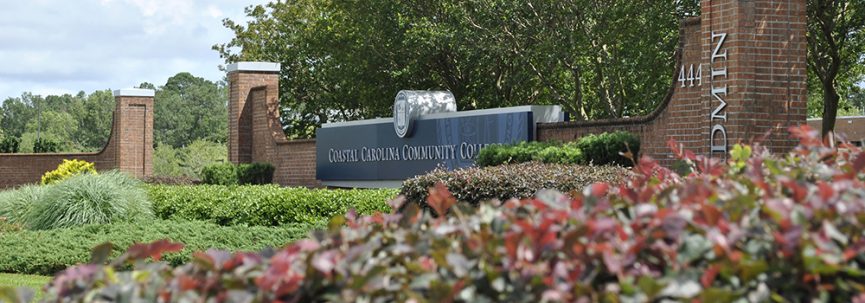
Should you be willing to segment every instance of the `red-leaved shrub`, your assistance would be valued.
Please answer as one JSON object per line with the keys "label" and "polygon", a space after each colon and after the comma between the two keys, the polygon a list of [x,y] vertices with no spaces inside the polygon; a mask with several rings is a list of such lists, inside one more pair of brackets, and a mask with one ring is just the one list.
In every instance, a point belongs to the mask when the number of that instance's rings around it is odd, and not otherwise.
{"label": "red-leaved shrub", "polygon": [[[729,302],[740,298],[753,302],[779,301],[802,302],[865,302],[865,174],[865,154],[855,147],[828,148],[821,143],[816,132],[806,127],[791,130],[802,144],[788,155],[776,156],[759,147],[736,146],[726,163],[681,150],[671,141],[674,153],[691,166],[693,172],[683,177],[645,157],[634,167],[635,175],[619,187],[598,182],[585,188],[582,195],[572,198],[553,192],[541,193],[534,199],[508,201],[500,206],[485,203],[476,208],[450,208],[456,201],[442,185],[433,189],[427,204],[448,216],[433,217],[410,206],[405,212],[357,218],[352,214],[334,219],[329,230],[274,251],[234,254],[212,251],[197,254],[192,262],[175,269],[158,262],[136,261],[135,271],[116,271],[112,265],[84,265],[71,268],[56,277],[46,292],[46,300],[123,300],[243,302],[356,302],[543,302],[652,301]],[[120,259],[122,264],[136,256],[159,256],[161,249],[177,249],[167,243],[141,247]]]}

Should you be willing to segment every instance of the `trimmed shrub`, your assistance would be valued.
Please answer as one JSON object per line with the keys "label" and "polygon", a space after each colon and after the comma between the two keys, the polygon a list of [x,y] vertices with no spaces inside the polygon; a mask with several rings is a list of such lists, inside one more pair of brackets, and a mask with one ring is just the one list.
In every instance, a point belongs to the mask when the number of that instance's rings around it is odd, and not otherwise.
{"label": "trimmed shrub", "polygon": [[186,248],[179,253],[165,255],[163,260],[173,265],[178,265],[191,260],[192,253],[213,248],[231,251],[257,251],[269,247],[277,248],[308,235],[309,231],[314,228],[323,228],[323,225],[306,225],[298,224],[281,227],[245,227],[241,226],[223,227],[204,222],[154,221],[144,221],[128,223],[98,224],[62,229],[39,231],[23,231],[0,233],[0,272],[6,272],[26,274],[52,275],[70,266],[87,263],[90,259],[91,248],[102,243],[111,242],[114,246],[110,255],[116,257],[134,243],[150,242],[160,239],[168,239],[186,244]]}
{"label": "trimmed shrub", "polygon": [[261,163],[241,164],[237,165],[230,163],[222,163],[207,166],[202,170],[203,184],[220,185],[248,185],[252,184],[259,185],[272,183],[273,175],[275,170],[274,166],[268,163]]}
{"label": "trimmed shrub", "polygon": [[18,153],[21,139],[9,136],[5,136],[0,142],[0,153]]}
{"label": "trimmed shrub", "polygon": [[276,226],[294,223],[312,223],[327,220],[334,216],[341,215],[352,208],[362,214],[371,214],[378,211],[389,211],[390,208],[386,202],[396,196],[397,191],[392,189],[357,190],[338,190],[295,188],[284,188],[274,185],[225,186],[217,185],[174,186],[151,185],[147,186],[149,197],[153,204],[154,214],[163,219],[197,220],[210,222],[220,225],[243,225]]}
{"label": "trimmed shrub", "polygon": [[268,163],[253,163],[249,164],[240,164],[237,171],[238,177],[238,184],[245,185],[251,184],[256,185],[271,184],[273,179],[273,175],[275,171],[275,167]]}
{"label": "trimmed shrub", "polygon": [[444,184],[459,201],[477,204],[484,201],[496,199],[503,201],[512,198],[525,198],[533,196],[540,189],[554,189],[565,192],[580,190],[587,185],[597,182],[605,182],[616,183],[624,179],[628,174],[628,170],[620,167],[609,166],[597,167],[556,164],[546,164],[535,162],[523,163],[480,168],[469,168],[450,171],[440,168],[426,174],[404,181],[400,194],[406,196],[407,200],[425,205],[429,188],[440,182]]}
{"label": "trimmed shrub", "polygon": [[615,132],[613,133],[603,133],[599,135],[590,134],[581,138],[577,142],[561,143],[539,142],[522,142],[512,145],[502,145],[496,144],[484,147],[480,152],[476,161],[477,165],[482,167],[538,161],[546,163],[569,164],[580,164],[632,166],[633,162],[630,158],[619,155],[630,151],[635,158],[639,153],[640,143],[638,137],[628,132]]}
{"label": "trimmed shrub", "polygon": [[70,160],[64,159],[57,169],[47,172],[42,177],[40,182],[44,185],[62,181],[76,175],[83,174],[97,174],[94,163],[76,159]]}
{"label": "trimmed shrub", "polygon": [[[105,301],[137,301],[344,302],[830,302],[864,302],[863,280],[865,263],[865,152],[855,147],[833,149],[822,146],[819,133],[808,128],[795,131],[804,144],[785,157],[775,157],[766,149],[740,147],[731,154],[728,164],[677,150],[673,153],[688,162],[694,173],[683,177],[645,158],[635,168],[635,174],[622,186],[599,183],[587,187],[572,199],[555,193],[544,193],[533,199],[508,202],[501,206],[485,204],[434,218],[410,206],[404,213],[357,218],[351,216],[333,222],[331,229],[275,252],[233,254],[215,251],[198,254],[193,261],[175,269],[163,263],[148,263],[141,260],[181,248],[166,242],[135,246],[114,264],[135,264],[136,271],[120,271],[114,266],[82,265],[60,273],[46,290],[46,301],[98,298]],[[457,201],[440,186],[433,190],[431,207],[445,214]]]}
{"label": "trimmed shrub", "polygon": [[238,177],[237,166],[231,163],[221,163],[205,166],[202,170],[202,181],[204,184],[219,185],[238,185]]}
{"label": "trimmed shrub", "polygon": [[43,229],[64,228],[87,224],[126,222],[152,217],[151,205],[140,181],[117,171],[98,175],[83,174],[72,177],[62,182],[47,186],[42,196],[34,203],[24,219],[25,225],[31,229]]}
{"label": "trimmed shrub", "polygon": [[532,142],[522,142],[512,145],[493,144],[482,148],[476,161],[477,166],[485,167],[506,164],[522,163],[532,161],[540,161],[538,154],[549,148],[559,148],[555,143],[531,141]]}
{"label": "trimmed shrub", "polygon": [[582,164],[586,162],[581,150],[572,144],[567,144],[560,146],[549,146],[541,150],[534,155],[533,156],[533,160],[545,163],[570,164]]}
{"label": "trimmed shrub", "polygon": [[34,141],[33,152],[36,153],[54,153],[59,151],[61,147],[61,143],[45,138],[39,138]]}
{"label": "trimmed shrub", "polygon": [[586,163],[590,163],[596,165],[609,165],[632,166],[634,163],[632,159],[620,155],[620,153],[625,153],[629,151],[634,155],[634,160],[639,153],[640,145],[639,138],[633,134],[621,131],[620,132],[604,133],[598,135],[590,134],[579,139],[576,143],[576,147],[580,149],[585,158]]}

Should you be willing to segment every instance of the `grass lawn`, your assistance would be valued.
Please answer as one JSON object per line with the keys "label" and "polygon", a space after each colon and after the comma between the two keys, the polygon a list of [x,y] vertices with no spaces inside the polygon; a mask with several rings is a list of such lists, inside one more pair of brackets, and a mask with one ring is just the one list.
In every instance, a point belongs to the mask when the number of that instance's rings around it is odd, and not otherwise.
{"label": "grass lawn", "polygon": [[42,297],[42,287],[50,281],[52,277],[45,276],[29,275],[14,274],[0,273],[0,287],[10,287],[15,288],[23,286],[28,287],[35,291],[35,299],[38,299]]}

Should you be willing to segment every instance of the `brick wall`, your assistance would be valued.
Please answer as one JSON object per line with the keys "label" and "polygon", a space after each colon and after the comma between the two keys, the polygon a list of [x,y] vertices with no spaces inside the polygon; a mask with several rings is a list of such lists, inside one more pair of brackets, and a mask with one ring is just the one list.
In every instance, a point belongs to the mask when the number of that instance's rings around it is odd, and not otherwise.
{"label": "brick wall", "polygon": [[[671,137],[695,152],[723,157],[731,144],[759,141],[776,152],[788,150],[795,144],[786,131],[789,126],[806,123],[806,81],[805,0],[702,0],[701,17],[684,21],[673,79],[678,79],[682,66],[686,66],[686,74],[691,64],[702,69],[702,85],[682,87],[680,82],[674,82],[670,92],[659,108],[647,116],[622,119],[547,124],[538,126],[538,140],[558,140],[571,141],[586,134],[608,131],[625,130],[636,133],[641,137],[643,153],[667,163],[671,161],[666,143]],[[712,131],[714,127],[726,129],[727,141],[723,140],[722,131]],[[720,106],[720,110],[714,118],[712,114]],[[712,153],[712,145],[718,147],[716,153]],[[709,142],[713,132],[716,142]]]}
{"label": "brick wall", "polygon": [[232,163],[266,162],[275,166],[274,183],[286,186],[296,186],[317,187],[321,184],[316,180],[315,153],[315,140],[287,140],[282,130],[279,118],[278,75],[275,71],[271,72],[236,70],[229,73],[230,88],[229,101],[229,158]]}
{"label": "brick wall", "polygon": [[140,177],[150,176],[152,172],[153,142],[153,97],[115,96],[116,103],[111,132],[107,145],[100,152],[94,153],[19,154],[0,154],[0,188],[8,188],[25,184],[38,183],[45,172],[53,170],[65,159],[77,159],[95,163],[97,170],[102,171],[116,169]]}

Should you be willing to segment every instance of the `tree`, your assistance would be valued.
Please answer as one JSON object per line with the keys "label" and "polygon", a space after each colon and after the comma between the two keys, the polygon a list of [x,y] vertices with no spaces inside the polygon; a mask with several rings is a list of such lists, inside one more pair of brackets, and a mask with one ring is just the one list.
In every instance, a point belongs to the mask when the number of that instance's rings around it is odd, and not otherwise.
{"label": "tree", "polygon": [[7,98],[3,103],[3,115],[1,120],[0,118],[0,128],[4,129],[7,136],[20,137],[25,131],[25,127],[28,122],[36,116],[36,108],[35,110],[33,99],[37,97],[29,93],[24,93],[20,98]]}
{"label": "tree", "polygon": [[822,131],[824,135],[833,130],[841,101],[842,94],[847,94],[855,84],[852,80],[857,78],[857,66],[863,63],[863,53],[865,53],[865,0],[807,0],[808,26],[807,40],[808,44],[808,68],[812,78],[809,82],[809,90],[822,92]]}
{"label": "tree", "polygon": [[54,142],[57,146],[52,151],[77,151],[81,150],[81,146],[72,136],[78,132],[78,124],[74,117],[68,112],[44,111],[41,115],[41,121],[38,119],[31,119],[26,126],[26,131],[21,138],[21,150],[24,152],[36,152],[35,146],[39,139],[45,140],[45,142]]}
{"label": "tree", "polygon": [[227,62],[259,60],[281,62],[280,100],[286,134],[290,137],[310,137],[321,123],[389,115],[393,98],[400,89],[450,90],[455,96],[459,110],[530,104],[560,104],[585,119],[647,114],[659,103],[671,85],[680,17],[697,13],[697,1],[624,1],[579,0],[530,2],[513,0],[421,1],[376,0],[364,2],[339,0],[332,1],[294,0],[246,8],[249,22],[242,24],[226,19],[224,25],[236,33],[232,41],[213,46]]}
{"label": "tree", "polygon": [[156,92],[155,101],[154,132],[156,143],[169,145],[175,148],[179,148],[190,144],[195,140],[204,139],[216,142],[225,142],[227,138],[227,91],[224,82],[215,83],[187,73],[179,73],[167,80],[167,83]]}
{"label": "tree", "polygon": [[115,102],[112,92],[109,90],[95,91],[89,95],[80,94],[77,102],[71,106],[70,112],[77,123],[77,130],[72,137],[74,142],[81,146],[84,151],[90,151],[95,152],[100,150],[106,145],[111,133],[112,120]]}

